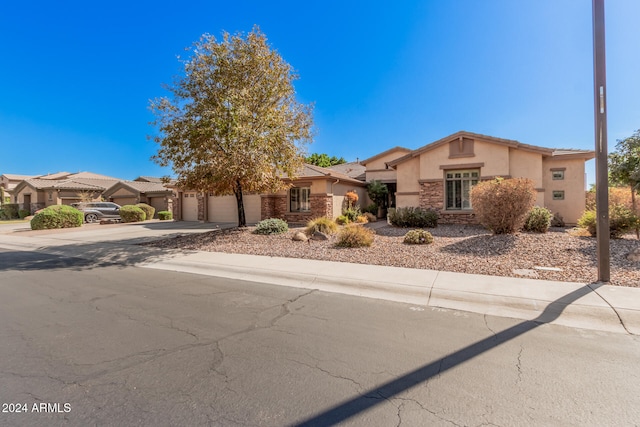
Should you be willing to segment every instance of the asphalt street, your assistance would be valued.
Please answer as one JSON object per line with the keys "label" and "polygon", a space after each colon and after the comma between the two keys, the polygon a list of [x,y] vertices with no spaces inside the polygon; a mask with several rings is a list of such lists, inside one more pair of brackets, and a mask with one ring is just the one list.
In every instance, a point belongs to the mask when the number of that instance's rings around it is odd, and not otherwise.
{"label": "asphalt street", "polygon": [[75,257],[0,250],[0,425],[18,426],[85,425],[216,425],[231,426],[334,425],[380,426],[469,425],[638,425],[640,421],[640,340],[638,336],[586,330],[331,293],[136,267],[117,262],[97,264]]}

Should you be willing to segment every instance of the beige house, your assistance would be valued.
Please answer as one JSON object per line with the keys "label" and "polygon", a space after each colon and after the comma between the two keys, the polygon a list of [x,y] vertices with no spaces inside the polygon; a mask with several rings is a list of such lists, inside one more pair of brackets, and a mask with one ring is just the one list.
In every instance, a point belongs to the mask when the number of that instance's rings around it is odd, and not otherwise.
{"label": "beige house", "polygon": [[567,224],[574,225],[585,209],[585,161],[594,158],[594,152],[587,150],[575,150],[555,149],[525,144],[515,141],[461,131],[385,162],[386,166],[396,172],[396,190],[395,194],[397,207],[411,206],[435,209],[440,213],[439,223],[475,223],[470,197],[470,189],[479,182],[497,177],[512,178],[530,178],[538,191],[537,205],[546,207],[563,218]]}
{"label": "beige house", "polygon": [[[280,218],[292,223],[304,223],[313,218],[324,216],[335,218],[341,215],[345,196],[348,191],[355,191],[361,201],[366,201],[366,185],[364,181],[364,169],[361,165],[353,164],[338,165],[342,171],[306,164],[294,179],[286,177],[281,178],[291,187],[274,194],[242,194],[247,224],[254,224],[263,219],[272,218]],[[215,196],[211,193],[204,193],[176,188],[178,202],[174,204],[174,218],[189,221],[220,222],[238,222],[237,203],[235,196]],[[361,177],[361,180],[349,175]]]}
{"label": "beige house", "polygon": [[107,189],[101,194],[104,199],[117,204],[121,206],[126,205],[134,205],[138,203],[146,203],[155,208],[157,217],[157,212],[161,211],[172,210],[174,194],[172,190],[166,187],[160,182],[149,182],[149,180],[141,181],[129,181],[123,180],[117,182]]}
{"label": "beige house", "polygon": [[21,182],[27,179],[35,178],[36,176],[23,175],[13,174],[2,174],[0,177],[0,204],[9,203],[15,203],[14,190],[17,185]]}
{"label": "beige house", "polygon": [[55,174],[43,175],[35,178],[31,178],[21,181],[13,190],[13,203],[17,203],[20,209],[25,209],[33,213],[37,210],[53,205],[69,204],[79,202],[84,198],[98,201],[102,198],[101,193],[117,182],[117,178],[86,172],[73,173],[61,172]]}

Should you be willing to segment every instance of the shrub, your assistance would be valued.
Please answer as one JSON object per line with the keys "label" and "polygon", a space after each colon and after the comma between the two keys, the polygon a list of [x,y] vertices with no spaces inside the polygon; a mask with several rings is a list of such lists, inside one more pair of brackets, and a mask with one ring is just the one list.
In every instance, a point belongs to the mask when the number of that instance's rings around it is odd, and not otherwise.
{"label": "shrub", "polygon": [[307,224],[305,231],[306,235],[311,235],[316,232],[321,232],[327,234],[332,234],[338,231],[338,225],[334,221],[329,218],[325,217],[320,217],[311,220]]}
{"label": "shrub", "polygon": [[[617,205],[623,205],[632,210],[632,200],[631,191],[629,187],[609,187],[608,192],[609,204],[610,206]],[[596,210],[596,196],[595,185],[592,189],[586,192],[586,201],[585,210]]]}
{"label": "shrub", "polygon": [[390,223],[395,226],[402,227],[427,227],[432,228],[437,226],[438,214],[436,211],[423,209],[418,207],[406,207],[404,208],[390,209],[388,215]]}
{"label": "shrub", "polygon": [[83,213],[80,211],[70,206],[64,205],[54,205],[46,208],[37,213],[31,221],[31,226],[32,230],[79,227],[83,225]]}
{"label": "shrub", "polygon": [[377,215],[378,210],[378,206],[376,203],[372,203],[361,209],[363,213],[370,213],[374,215]]}
{"label": "shrub", "polygon": [[497,178],[493,180],[479,183],[471,190],[471,201],[477,221],[495,234],[513,234],[523,227],[527,214],[535,202],[536,192],[533,183],[530,179],[522,178],[507,179]]}
{"label": "shrub", "polygon": [[134,205],[126,205],[121,207],[119,211],[121,219],[121,221],[125,223],[145,221],[146,217],[145,211],[139,207]]}
{"label": "shrub", "polygon": [[367,228],[360,226],[348,226],[343,228],[338,235],[338,240],[335,246],[342,247],[368,247],[373,243],[374,237],[374,232]]}
{"label": "shrub", "polygon": [[4,204],[2,207],[2,219],[10,220],[13,219],[18,219],[19,217],[19,209],[18,204]]}
{"label": "shrub", "polygon": [[338,216],[335,221],[338,225],[345,225],[349,223],[350,222],[348,217],[344,215],[340,215],[342,216]]}
{"label": "shrub", "polygon": [[148,220],[153,219],[155,212],[155,208],[147,204],[143,203],[138,203],[136,206],[142,209],[145,213],[145,218]]}
{"label": "shrub", "polygon": [[348,191],[345,195],[345,201],[347,205],[347,208],[351,208],[355,207],[356,203],[358,202],[359,198],[358,194],[355,191],[351,190],[353,191]]}
{"label": "shrub", "polygon": [[551,226],[554,227],[565,227],[565,222],[562,216],[558,213],[554,213],[551,220]]}
{"label": "shrub", "polygon": [[22,209],[18,212],[20,220],[21,219],[23,219],[30,215],[30,211],[25,209]]}
{"label": "shrub", "polygon": [[542,233],[546,233],[551,225],[552,216],[552,212],[546,208],[537,206],[535,206],[528,212],[523,228],[526,231]]}
{"label": "shrub", "polygon": [[370,222],[375,222],[377,221],[377,217],[376,214],[370,213],[371,212],[367,212],[363,215],[365,215],[369,223]]}
{"label": "shrub", "polygon": [[257,225],[254,233],[263,235],[280,234],[284,233],[288,231],[288,224],[284,220],[276,218],[271,218],[260,221]]}
{"label": "shrub", "polygon": [[362,214],[359,208],[360,207],[348,207],[350,208],[343,209],[343,216],[347,217],[350,223],[351,222],[356,222],[358,216]]}
{"label": "shrub", "polygon": [[[611,238],[620,238],[628,231],[640,225],[640,219],[634,215],[632,211],[623,204],[616,204],[609,207],[609,230]],[[595,210],[589,210],[584,212],[580,219],[578,221],[578,227],[582,228],[587,230],[591,236],[596,236],[597,232],[597,216]]]}
{"label": "shrub", "polygon": [[356,221],[355,222],[363,224],[369,222],[368,217],[365,215],[360,215],[356,217]]}
{"label": "shrub", "polygon": [[415,230],[411,230],[406,233],[404,237],[404,243],[409,244],[429,244],[434,241],[433,236],[426,230],[417,229]]}
{"label": "shrub", "polygon": [[171,220],[173,219],[173,215],[171,211],[160,211],[159,210],[158,215],[159,220]]}
{"label": "shrub", "polygon": [[[385,207],[389,191],[387,185],[378,180],[372,180],[367,187],[367,191],[370,198],[373,202],[379,206]],[[372,213],[377,215],[377,208],[376,211]]]}

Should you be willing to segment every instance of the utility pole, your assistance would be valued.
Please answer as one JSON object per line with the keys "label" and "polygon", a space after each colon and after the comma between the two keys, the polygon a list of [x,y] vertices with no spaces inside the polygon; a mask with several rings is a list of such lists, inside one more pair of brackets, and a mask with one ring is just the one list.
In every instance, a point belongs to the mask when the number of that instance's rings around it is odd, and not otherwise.
{"label": "utility pole", "polygon": [[596,219],[597,247],[598,281],[603,282],[610,282],[610,247],[608,195],[608,156],[607,139],[606,84],[605,38],[604,0],[592,0],[593,12],[593,36],[594,58],[594,98],[596,173]]}

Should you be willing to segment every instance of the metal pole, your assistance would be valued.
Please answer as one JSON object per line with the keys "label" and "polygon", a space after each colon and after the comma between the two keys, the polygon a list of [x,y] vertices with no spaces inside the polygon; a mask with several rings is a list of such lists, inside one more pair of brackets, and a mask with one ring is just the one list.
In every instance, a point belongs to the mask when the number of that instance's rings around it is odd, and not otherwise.
{"label": "metal pole", "polygon": [[609,213],[608,204],[608,169],[607,162],[608,158],[607,139],[606,86],[605,37],[604,0],[592,0],[593,10],[593,35],[594,57],[594,92],[596,175],[596,185],[597,247],[598,281],[607,283],[610,279]]}

